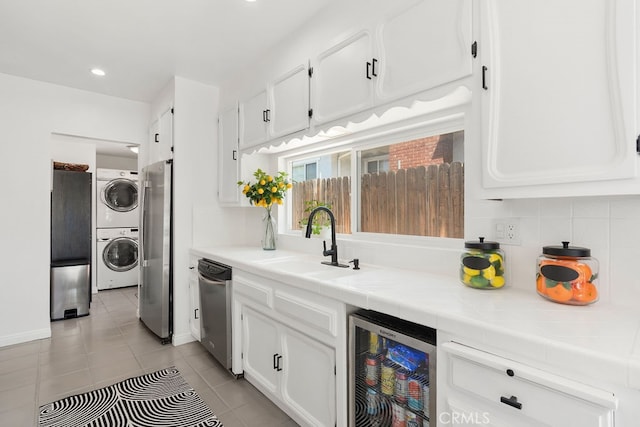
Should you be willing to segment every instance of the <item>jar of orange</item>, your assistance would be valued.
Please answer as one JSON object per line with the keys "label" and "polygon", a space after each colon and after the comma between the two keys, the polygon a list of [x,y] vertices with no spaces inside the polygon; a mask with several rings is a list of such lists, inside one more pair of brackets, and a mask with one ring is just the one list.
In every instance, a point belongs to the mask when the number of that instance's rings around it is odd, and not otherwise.
{"label": "jar of orange", "polygon": [[536,283],[536,287],[538,294],[547,299],[558,303],[574,305],[587,305],[596,302],[599,297],[597,285],[598,267],[598,260],[592,257],[590,249],[581,247],[569,246],[569,242],[562,242],[562,246],[543,246],[543,253],[538,258],[538,263]]}

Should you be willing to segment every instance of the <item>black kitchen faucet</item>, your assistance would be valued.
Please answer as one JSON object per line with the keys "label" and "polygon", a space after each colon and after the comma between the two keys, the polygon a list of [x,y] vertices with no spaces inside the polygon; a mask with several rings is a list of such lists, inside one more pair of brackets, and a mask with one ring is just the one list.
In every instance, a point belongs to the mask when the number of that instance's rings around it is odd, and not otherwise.
{"label": "black kitchen faucet", "polygon": [[323,261],[322,264],[346,268],[350,266],[344,264],[340,264],[338,260],[338,253],[336,241],[335,222],[335,218],[331,210],[324,206],[319,206],[311,211],[308,219],[305,237],[310,239],[312,232],[312,224],[315,214],[319,211],[325,211],[328,215],[330,219],[331,229],[331,246],[329,250],[327,250],[326,241],[323,241],[323,256],[331,256],[331,261]]}

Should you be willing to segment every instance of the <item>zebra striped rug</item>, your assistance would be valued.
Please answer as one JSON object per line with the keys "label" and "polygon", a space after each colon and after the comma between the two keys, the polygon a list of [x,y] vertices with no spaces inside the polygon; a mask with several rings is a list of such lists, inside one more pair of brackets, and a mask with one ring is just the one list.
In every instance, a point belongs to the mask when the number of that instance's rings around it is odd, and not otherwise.
{"label": "zebra striped rug", "polygon": [[198,395],[181,376],[175,366],[156,372],[125,380],[116,384],[90,392],[69,397],[41,406],[39,412],[39,427],[71,427],[86,426],[123,427],[146,426],[181,426],[222,427],[222,424]]}

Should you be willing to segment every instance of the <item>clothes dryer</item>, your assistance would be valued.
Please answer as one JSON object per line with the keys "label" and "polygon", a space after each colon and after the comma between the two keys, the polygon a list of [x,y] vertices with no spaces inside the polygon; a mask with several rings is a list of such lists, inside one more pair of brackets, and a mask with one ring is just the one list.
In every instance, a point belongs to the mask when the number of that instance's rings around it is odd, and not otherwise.
{"label": "clothes dryer", "polygon": [[96,171],[96,202],[97,228],[130,228],[139,226],[138,193],[138,175],[137,171],[131,171],[112,169],[98,168]]}
{"label": "clothes dryer", "polygon": [[96,275],[98,290],[117,288],[137,285],[139,281],[139,276],[138,255],[139,251],[138,238],[139,232],[137,228],[105,228],[96,230],[97,238],[97,249],[98,265]]}

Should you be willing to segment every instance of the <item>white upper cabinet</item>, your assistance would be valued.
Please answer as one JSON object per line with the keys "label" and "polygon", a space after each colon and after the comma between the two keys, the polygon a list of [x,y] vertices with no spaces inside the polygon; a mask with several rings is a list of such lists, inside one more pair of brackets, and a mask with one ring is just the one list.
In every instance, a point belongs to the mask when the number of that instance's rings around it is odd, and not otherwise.
{"label": "white upper cabinet", "polygon": [[319,54],[313,66],[312,91],[313,119],[319,123],[324,123],[371,107],[373,103],[373,89],[372,80],[378,72],[379,65],[377,59],[374,63],[370,31],[362,30],[352,35]]}
{"label": "white upper cabinet", "polygon": [[266,89],[252,96],[240,103],[240,148],[246,148],[254,146],[274,138],[291,134],[309,128],[309,72],[307,63],[301,63],[269,83]]}
{"label": "white upper cabinet", "polygon": [[267,140],[268,132],[268,124],[270,112],[267,101],[267,92],[266,89],[241,102],[239,107],[240,141],[240,147],[243,148],[254,146]]}
{"label": "white upper cabinet", "polygon": [[308,128],[309,124],[309,72],[307,64],[301,64],[277,79],[272,83],[270,92],[271,96],[270,103],[271,107],[270,126],[270,133],[271,137],[276,137],[288,135]]}
{"label": "white upper cabinet", "polygon": [[472,72],[471,46],[472,42],[472,9],[470,0],[413,0],[400,2],[377,23],[369,28],[363,28],[321,52],[313,63],[312,92],[313,119],[317,123],[325,123],[379,105],[470,76]]}
{"label": "white upper cabinet", "polygon": [[[479,0],[481,27],[474,93],[481,121],[483,187],[491,198],[509,197],[568,196],[594,193],[586,184],[593,183],[599,185],[608,180],[628,181],[636,176],[636,57],[635,46],[637,42],[635,0],[576,0],[532,2],[528,0]],[[617,185],[611,185],[597,192],[615,194]],[[556,185],[583,182],[583,189],[576,187]]]}
{"label": "white upper cabinet", "polygon": [[402,97],[444,84],[471,75],[472,71],[471,45],[472,33],[472,2],[468,0],[419,0],[387,17],[379,27],[378,33],[380,73],[376,81],[377,89],[376,93],[379,98],[386,101]]}
{"label": "white upper cabinet", "polygon": [[218,198],[220,203],[224,205],[238,205],[240,202],[240,192],[237,184],[239,177],[238,128],[238,107],[234,107],[219,114],[218,124],[219,144],[218,171]]}

